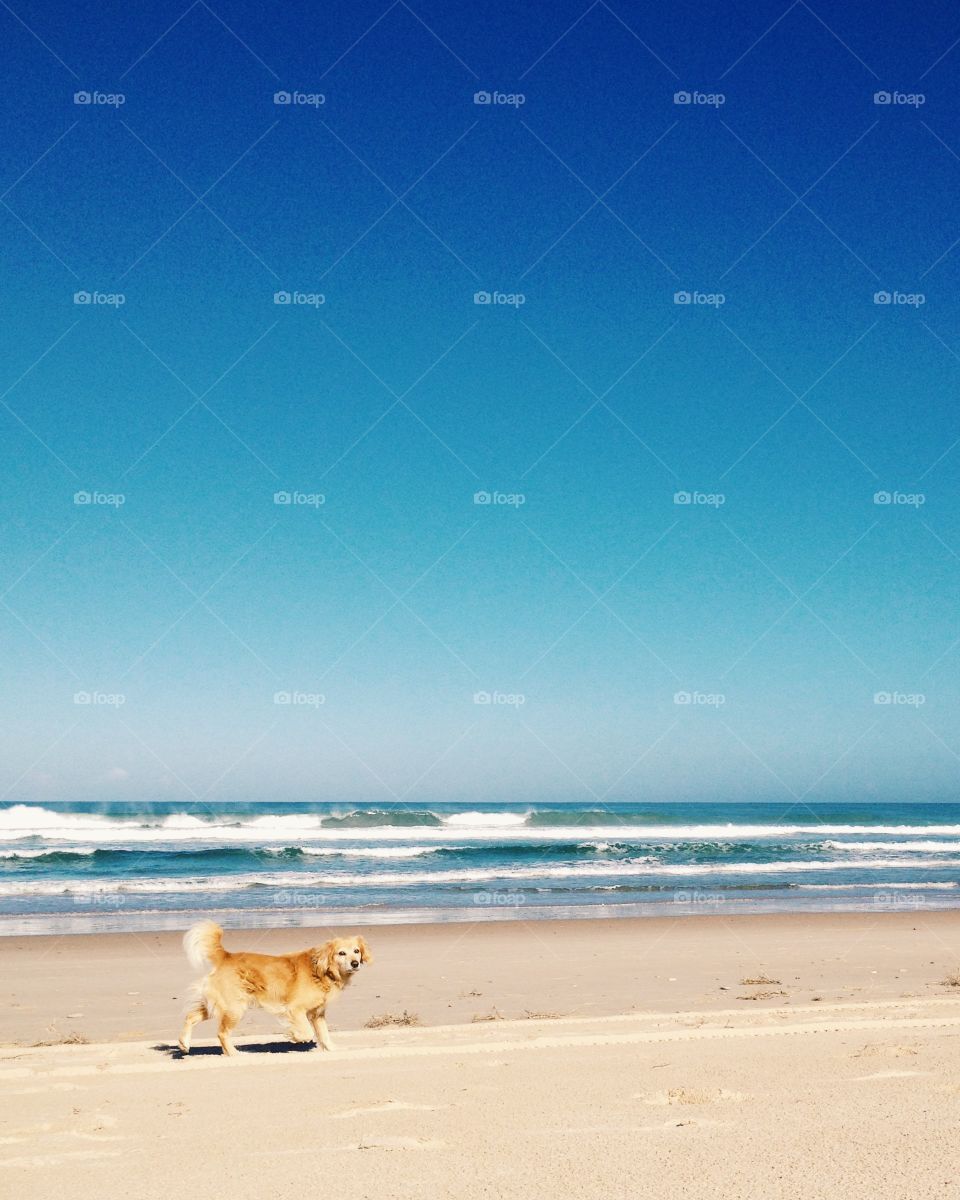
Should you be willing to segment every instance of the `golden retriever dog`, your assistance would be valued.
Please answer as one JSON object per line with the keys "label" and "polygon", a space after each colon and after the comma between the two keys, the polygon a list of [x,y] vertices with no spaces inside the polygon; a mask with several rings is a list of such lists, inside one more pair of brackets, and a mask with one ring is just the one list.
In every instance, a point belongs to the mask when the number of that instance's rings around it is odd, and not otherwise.
{"label": "golden retriever dog", "polygon": [[218,1020],[218,1036],[224,1055],[238,1054],[230,1036],[250,1005],[285,1017],[293,1042],[316,1040],[319,1050],[333,1049],[325,1018],[326,1004],[348,984],[361,966],[373,961],[363,937],[339,938],[296,954],[276,956],[245,952],[227,952],[222,944],[223,929],[210,920],[194,925],[184,936],[184,946],[190,962],[196,969],[209,968],[209,972],[196,986],[199,1002],[187,1013],[179,1041],[180,1050],[189,1053],[193,1026],[213,1016]]}

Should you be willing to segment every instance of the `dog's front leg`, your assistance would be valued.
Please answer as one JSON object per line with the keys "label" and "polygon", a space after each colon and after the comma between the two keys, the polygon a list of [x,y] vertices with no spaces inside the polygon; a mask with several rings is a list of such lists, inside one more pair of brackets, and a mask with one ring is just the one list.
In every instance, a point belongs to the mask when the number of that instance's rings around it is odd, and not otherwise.
{"label": "dog's front leg", "polygon": [[325,1051],[331,1051],[333,1048],[324,1014],[321,1010],[314,1010],[310,1015],[311,1022],[316,1038],[318,1048]]}

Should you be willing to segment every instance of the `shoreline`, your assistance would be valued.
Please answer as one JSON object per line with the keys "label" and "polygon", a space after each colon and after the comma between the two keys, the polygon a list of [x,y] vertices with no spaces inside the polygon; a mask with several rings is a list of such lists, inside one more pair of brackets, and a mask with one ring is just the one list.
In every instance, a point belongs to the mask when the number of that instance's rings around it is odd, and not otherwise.
{"label": "shoreline", "polygon": [[715,893],[699,893],[697,889],[684,889],[682,899],[610,903],[584,902],[555,905],[520,903],[373,909],[368,907],[301,911],[269,908],[251,909],[205,907],[202,913],[116,910],[112,912],[0,914],[0,939],[18,937],[60,937],[182,932],[198,919],[212,919],[227,927],[253,931],[315,929],[326,915],[334,923],[380,929],[393,926],[600,920],[667,920],[716,916],[727,920],[750,916],[885,915],[960,911],[960,896],[927,894],[938,889],[936,884],[899,883],[879,886],[868,896],[842,894],[828,898],[818,895],[781,897],[717,898]]}

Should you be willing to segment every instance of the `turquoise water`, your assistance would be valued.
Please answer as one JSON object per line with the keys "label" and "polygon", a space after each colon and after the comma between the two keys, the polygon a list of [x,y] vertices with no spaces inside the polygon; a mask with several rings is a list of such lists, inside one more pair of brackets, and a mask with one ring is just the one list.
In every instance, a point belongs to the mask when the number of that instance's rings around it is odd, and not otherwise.
{"label": "turquoise water", "polygon": [[264,804],[12,805],[0,809],[0,931],[10,933],[181,927],[201,913],[248,925],[322,924],[339,920],[392,921],[715,912],[860,909],[874,912],[960,904],[960,804],[626,804],[590,808],[567,805],[489,805],[477,810],[457,806]]}

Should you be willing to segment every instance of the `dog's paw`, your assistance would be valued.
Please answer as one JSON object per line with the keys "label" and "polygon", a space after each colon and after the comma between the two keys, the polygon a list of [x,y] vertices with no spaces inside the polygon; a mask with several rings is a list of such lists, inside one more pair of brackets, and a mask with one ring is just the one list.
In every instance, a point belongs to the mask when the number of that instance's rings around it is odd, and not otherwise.
{"label": "dog's paw", "polygon": [[190,1050],[190,1043],[181,1038],[178,1042],[178,1047],[183,1054],[189,1054]]}

